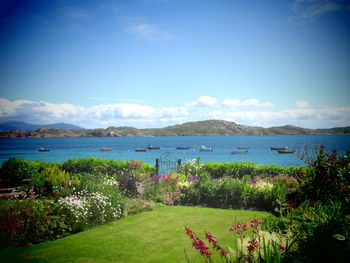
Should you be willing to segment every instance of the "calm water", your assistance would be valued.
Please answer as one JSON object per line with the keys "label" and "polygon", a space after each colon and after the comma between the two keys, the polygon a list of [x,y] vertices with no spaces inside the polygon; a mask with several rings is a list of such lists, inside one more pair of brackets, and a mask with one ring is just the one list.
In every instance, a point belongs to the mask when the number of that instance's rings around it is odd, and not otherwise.
{"label": "calm water", "polygon": [[[200,157],[202,162],[223,162],[250,161],[259,164],[277,164],[285,166],[296,165],[304,165],[304,162],[299,159],[293,154],[279,154],[275,151],[271,151],[269,147],[279,147],[286,146],[290,148],[312,142],[326,145],[328,150],[336,149],[343,155],[350,146],[350,135],[275,135],[273,136],[218,136],[146,137],[86,138],[34,138],[0,139],[0,163],[11,157],[20,157],[32,160],[39,160],[53,162],[57,162],[64,161],[72,157],[79,158],[90,156],[94,156],[100,158],[110,158],[122,160],[138,159],[153,165],[155,164],[155,159],[160,157],[163,152],[169,152],[176,157],[185,160]],[[147,152],[135,152],[135,148],[144,148],[148,145],[162,146],[162,150],[151,150]],[[245,154],[230,154],[231,151],[237,150],[237,147],[250,147],[249,152]],[[214,152],[200,152],[198,148],[201,145],[215,148]],[[47,147],[51,149],[49,152],[38,152],[39,147]],[[188,150],[177,150],[176,146],[187,146],[192,147]],[[113,148],[113,151],[105,152],[98,150],[103,147]]]}

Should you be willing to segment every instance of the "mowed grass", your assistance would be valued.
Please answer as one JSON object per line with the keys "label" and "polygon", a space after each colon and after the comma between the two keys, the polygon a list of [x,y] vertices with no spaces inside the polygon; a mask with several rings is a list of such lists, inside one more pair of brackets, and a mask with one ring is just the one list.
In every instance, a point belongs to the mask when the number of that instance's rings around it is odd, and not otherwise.
{"label": "mowed grass", "polygon": [[[247,221],[253,218],[261,219],[270,215],[264,212],[241,210],[231,210],[195,207],[168,207],[159,207],[147,212],[132,216],[70,236],[57,240],[27,247],[5,249],[0,251],[1,262],[75,262],[83,263],[104,262],[177,262],[187,262],[185,251],[190,262],[204,262],[203,258],[192,247],[190,238],[185,234],[184,225],[188,226],[199,236],[204,239],[204,230],[211,232],[223,247],[235,247],[233,234],[228,231],[234,220]],[[219,260],[219,256],[214,253]]]}

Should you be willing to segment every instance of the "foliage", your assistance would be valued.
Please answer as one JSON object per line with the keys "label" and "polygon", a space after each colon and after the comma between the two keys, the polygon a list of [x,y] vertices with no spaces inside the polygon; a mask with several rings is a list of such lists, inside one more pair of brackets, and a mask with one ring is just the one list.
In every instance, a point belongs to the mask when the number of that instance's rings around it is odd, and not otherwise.
{"label": "foliage", "polygon": [[79,185],[80,182],[76,176],[73,176],[71,180],[68,173],[62,170],[57,166],[55,165],[45,169],[36,175],[32,177],[30,183],[31,187],[27,191],[27,195],[33,197],[48,198],[56,197],[63,194],[59,192],[65,192],[67,193],[62,195],[67,195],[72,191],[69,191],[70,188]]}
{"label": "foliage", "polygon": [[126,207],[126,211],[127,215],[132,215],[140,213],[146,211],[151,211],[155,205],[153,202],[151,202],[141,199],[128,199],[127,202]]}
{"label": "foliage", "polygon": [[[322,203],[326,203],[330,200],[339,200],[344,205],[349,203],[350,183],[350,149],[345,156],[339,156],[335,149],[331,154],[326,152],[324,148],[322,148],[313,164],[314,170],[309,176],[305,177],[299,191],[299,200],[309,200],[313,202],[321,201]],[[348,208],[348,214],[350,211]]]}
{"label": "foliage", "polygon": [[188,205],[199,205],[212,207],[229,208],[251,208],[269,211],[273,211],[277,201],[285,201],[285,189],[279,186],[261,180],[256,183],[251,182],[248,176],[241,179],[234,179],[227,177],[220,180],[215,180],[200,182],[202,181],[194,182],[181,189],[182,196],[181,197],[181,203]]}
{"label": "foliage", "polygon": [[254,177],[254,176],[265,177],[273,177],[281,174],[291,176],[298,178],[305,174],[309,174],[313,169],[309,167],[298,167],[296,166],[284,167],[276,165],[258,165],[253,163],[247,162],[242,162],[220,163],[213,163],[209,162],[203,164],[202,169],[206,172],[210,174],[214,178],[221,178],[227,176],[235,178],[241,178],[247,175]]}
{"label": "foliage", "polygon": [[[86,157],[81,159],[72,158],[62,163],[61,168],[66,171],[72,174],[81,173],[101,174],[113,176],[117,175],[124,170],[131,168],[133,163],[142,163],[134,160],[128,161],[124,160],[104,159],[92,157]],[[153,174],[155,169],[154,167],[143,162],[141,166],[134,167],[138,172],[143,173]]]}
{"label": "foliage", "polygon": [[7,209],[1,209],[0,226],[0,240],[3,247],[10,246],[21,246],[35,243],[39,243],[47,240],[51,240],[65,236],[70,232],[70,227],[66,224],[65,215],[57,215],[55,212],[55,204],[51,201],[28,199],[30,200],[9,200]]}
{"label": "foliage", "polygon": [[180,204],[181,194],[181,192],[180,187],[178,183],[180,179],[180,177],[176,175],[171,175],[165,174],[167,175],[160,176],[156,176],[155,178],[159,182],[147,188],[143,194],[143,197],[148,200],[151,200],[155,202],[162,203],[168,205],[173,205]]}
{"label": "foliage", "polygon": [[39,168],[37,164],[21,158],[10,158],[3,163],[1,169],[1,180],[6,183],[10,185],[19,185],[23,179],[27,179],[38,174],[39,172]]}
{"label": "foliage", "polygon": [[286,255],[286,262],[345,262],[350,252],[350,244],[349,240],[350,228],[350,220],[349,216],[344,217],[342,214],[341,202],[329,202],[326,204],[319,203],[312,207],[309,202],[305,202],[297,208],[292,209],[287,213],[279,217],[274,217],[266,220],[266,224],[265,229],[282,237],[287,237],[289,241],[285,247]]}

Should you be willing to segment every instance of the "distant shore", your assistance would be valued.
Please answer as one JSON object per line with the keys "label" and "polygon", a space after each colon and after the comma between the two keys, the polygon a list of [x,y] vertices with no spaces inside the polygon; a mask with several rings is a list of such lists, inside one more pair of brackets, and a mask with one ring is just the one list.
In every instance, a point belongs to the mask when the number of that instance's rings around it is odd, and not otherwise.
{"label": "distant shore", "polygon": [[170,136],[222,136],[245,135],[297,135],[350,134],[350,126],[325,129],[310,129],[289,125],[267,128],[241,125],[231,122],[220,120],[209,120],[205,121],[190,122],[163,128],[157,128],[139,129],[132,127],[109,127],[105,129],[67,129],[41,128],[34,130],[13,130],[0,132],[0,138],[50,138],[83,137],[137,137]]}

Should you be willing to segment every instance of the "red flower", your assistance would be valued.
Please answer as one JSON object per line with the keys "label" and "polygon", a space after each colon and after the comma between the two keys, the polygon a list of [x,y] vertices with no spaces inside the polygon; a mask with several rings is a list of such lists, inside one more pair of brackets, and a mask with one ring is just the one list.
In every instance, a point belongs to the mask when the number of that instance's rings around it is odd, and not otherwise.
{"label": "red flower", "polygon": [[248,252],[250,252],[255,251],[253,250],[259,246],[259,245],[257,241],[249,240],[248,243],[251,244],[247,246]]}
{"label": "red flower", "polygon": [[285,251],[285,247],[281,244],[280,243],[279,248],[281,251]]}

